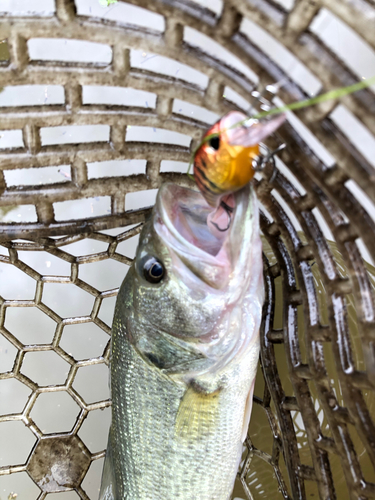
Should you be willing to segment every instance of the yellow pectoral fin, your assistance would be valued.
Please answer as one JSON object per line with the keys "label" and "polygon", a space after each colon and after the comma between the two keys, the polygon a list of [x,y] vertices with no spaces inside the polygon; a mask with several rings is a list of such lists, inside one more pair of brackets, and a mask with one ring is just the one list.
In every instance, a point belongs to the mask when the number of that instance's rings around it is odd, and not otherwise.
{"label": "yellow pectoral fin", "polygon": [[204,393],[196,391],[193,387],[189,387],[181,400],[176,418],[175,431],[176,438],[188,438],[192,440],[198,440],[203,437],[212,432],[216,427],[218,411],[218,406],[220,395],[220,389],[211,393]]}

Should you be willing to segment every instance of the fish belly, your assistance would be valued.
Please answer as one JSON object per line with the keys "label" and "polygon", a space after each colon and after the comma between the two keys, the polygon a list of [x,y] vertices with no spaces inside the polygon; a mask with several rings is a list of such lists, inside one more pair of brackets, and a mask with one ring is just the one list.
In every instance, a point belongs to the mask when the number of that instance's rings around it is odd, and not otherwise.
{"label": "fish belly", "polygon": [[226,387],[219,391],[217,397],[205,400],[202,394],[192,395],[181,418],[181,406],[187,391],[183,384],[178,384],[155,367],[145,362],[121,332],[114,329],[112,355],[112,392],[113,414],[101,491],[99,500],[229,500],[242,452],[242,436],[246,400],[254,379],[259,347],[258,341],[236,367]]}

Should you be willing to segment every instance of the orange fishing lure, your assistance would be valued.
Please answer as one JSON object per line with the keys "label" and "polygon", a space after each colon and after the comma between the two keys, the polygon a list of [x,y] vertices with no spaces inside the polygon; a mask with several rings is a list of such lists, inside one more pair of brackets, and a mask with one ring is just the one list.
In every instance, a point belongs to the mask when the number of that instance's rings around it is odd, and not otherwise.
{"label": "orange fishing lure", "polygon": [[268,121],[260,122],[253,120],[242,113],[234,111],[228,113],[211,127],[205,135],[202,144],[196,152],[194,160],[194,177],[199,188],[209,205],[216,208],[220,205],[224,196],[242,188],[253,178],[255,171],[253,164],[259,154],[259,143],[276,130],[285,120],[285,115],[280,115]]}

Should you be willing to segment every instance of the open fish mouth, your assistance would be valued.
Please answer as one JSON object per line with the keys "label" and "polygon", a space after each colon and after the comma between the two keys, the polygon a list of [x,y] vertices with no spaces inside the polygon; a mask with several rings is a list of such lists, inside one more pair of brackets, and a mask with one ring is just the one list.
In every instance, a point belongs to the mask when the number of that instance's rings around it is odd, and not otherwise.
{"label": "open fish mouth", "polygon": [[[157,197],[154,227],[159,236],[163,238],[167,245],[187,266],[192,271],[209,285],[215,288],[224,288],[236,264],[241,246],[241,239],[247,219],[251,218],[251,211],[249,207],[253,197],[252,189],[248,186],[237,192],[228,196],[225,201],[231,212],[230,216],[221,206],[215,210],[210,206],[199,192],[170,183],[166,183],[160,189]],[[223,231],[217,228],[226,228]]]}

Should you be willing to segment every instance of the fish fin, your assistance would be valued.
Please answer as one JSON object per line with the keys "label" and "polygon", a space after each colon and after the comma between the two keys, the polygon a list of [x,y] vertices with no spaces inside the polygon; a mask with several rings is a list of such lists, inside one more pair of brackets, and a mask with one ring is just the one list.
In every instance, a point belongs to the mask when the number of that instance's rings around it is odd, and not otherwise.
{"label": "fish fin", "polygon": [[103,470],[100,491],[99,500],[115,500],[115,486],[113,472],[112,454],[111,443],[111,433],[109,433],[107,448]]}
{"label": "fish fin", "polygon": [[197,439],[212,432],[216,425],[216,421],[220,391],[220,389],[214,392],[208,393],[198,391],[193,387],[189,387],[182,398],[178,409],[175,426],[175,435],[180,438]]}
{"label": "fish fin", "polygon": [[243,424],[241,440],[243,444],[246,439],[250,421],[251,413],[253,402],[253,396],[255,381],[255,379],[254,379],[247,397],[245,405],[244,417]]}

